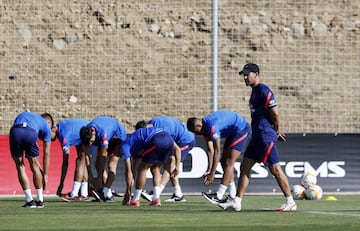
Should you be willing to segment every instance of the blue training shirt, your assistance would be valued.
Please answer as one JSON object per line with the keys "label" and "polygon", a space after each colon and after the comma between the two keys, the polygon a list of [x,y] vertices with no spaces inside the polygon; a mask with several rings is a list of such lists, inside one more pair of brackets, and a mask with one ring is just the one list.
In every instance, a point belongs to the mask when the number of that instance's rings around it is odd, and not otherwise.
{"label": "blue training shirt", "polygon": [[38,138],[44,141],[45,142],[51,142],[51,129],[46,120],[40,115],[36,113],[28,112],[24,112],[22,113],[21,113],[16,117],[14,121],[13,126],[22,124],[25,127],[29,127],[35,130],[38,135]]}
{"label": "blue training shirt", "polygon": [[109,144],[109,140],[115,137],[119,138],[123,141],[125,141],[127,136],[125,127],[121,124],[120,123],[120,122],[113,118],[108,116],[100,116],[95,118],[89,123],[85,126],[95,129],[96,133],[96,138],[94,143],[92,144],[95,146],[106,146]]}
{"label": "blue training shirt", "polygon": [[57,129],[57,136],[60,142],[61,148],[62,146],[63,153],[66,153],[70,151],[70,147],[73,146],[81,145],[82,143],[80,136],[80,131],[81,127],[86,126],[89,122],[89,121],[82,119],[75,118],[73,119],[68,119],[61,121],[56,125]]}
{"label": "blue training shirt", "polygon": [[185,145],[190,143],[194,141],[195,137],[193,133],[189,131],[188,130],[187,128],[182,122],[175,118],[168,116],[159,116],[151,119],[148,123],[153,125],[153,126],[157,128],[161,128],[168,133],[179,146]]}
{"label": "blue training shirt", "polygon": [[235,112],[228,110],[218,110],[204,117],[203,118],[203,129],[204,135],[203,135],[206,140],[210,140],[215,141],[221,138],[226,138],[237,133],[245,128],[248,123],[244,117]]}

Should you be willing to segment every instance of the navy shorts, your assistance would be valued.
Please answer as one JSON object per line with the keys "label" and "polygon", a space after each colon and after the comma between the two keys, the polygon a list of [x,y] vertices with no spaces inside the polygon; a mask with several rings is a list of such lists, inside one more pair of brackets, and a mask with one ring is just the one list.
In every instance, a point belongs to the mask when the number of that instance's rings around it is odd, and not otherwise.
{"label": "navy shorts", "polygon": [[33,129],[29,127],[25,127],[17,125],[12,127],[9,134],[10,151],[12,156],[15,157],[22,157],[23,155],[24,150],[26,154],[26,158],[31,158],[38,157],[39,155],[39,148],[37,144],[38,135],[36,131]]}
{"label": "navy shorts", "polygon": [[237,132],[234,136],[228,137],[226,139],[224,145],[224,149],[230,149],[237,150],[241,152],[243,152],[248,144],[251,138],[251,128],[249,124],[247,124],[245,128],[240,131]]}
{"label": "navy shorts", "polygon": [[166,163],[169,157],[172,153],[173,152],[174,142],[172,138],[168,133],[164,132],[159,132],[152,137],[149,143],[149,145],[144,151],[141,156],[141,158],[143,162],[154,163]]}
{"label": "navy shorts", "polygon": [[276,146],[276,142],[270,140],[266,140],[257,138],[253,138],[247,148],[245,152],[244,157],[255,160],[259,163],[261,162],[265,164],[266,166],[278,163],[279,162],[279,158],[278,151]]}

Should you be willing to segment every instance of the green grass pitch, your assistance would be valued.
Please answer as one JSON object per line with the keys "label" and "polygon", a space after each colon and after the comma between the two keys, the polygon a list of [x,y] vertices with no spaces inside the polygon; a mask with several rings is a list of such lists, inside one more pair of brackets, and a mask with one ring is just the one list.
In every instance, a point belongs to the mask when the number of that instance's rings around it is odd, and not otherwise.
{"label": "green grass pitch", "polygon": [[[22,208],[24,201],[23,197],[7,197],[0,198],[0,230],[67,230],[144,230],[149,231],[154,230],[158,231],[165,230],[188,230],[192,231],[201,230],[211,231],[218,230],[226,231],[233,230],[244,230],[248,231],[255,230],[272,231],[290,230],[325,231],[338,230],[343,231],[360,230],[360,195],[336,195],[337,201],[325,201],[326,195],[320,201],[297,201],[298,207],[297,212],[279,212],[272,210],[280,206],[284,200],[281,195],[246,195],[243,200],[241,212],[225,211],[216,206],[209,203],[202,196],[192,196],[186,195],[187,202],[181,203],[169,203],[163,202],[161,207],[150,207],[147,201],[141,200],[141,207],[130,207],[121,205],[122,198],[116,198],[116,202],[110,203],[88,202],[63,202],[59,198],[51,197],[45,197],[45,209],[30,209]],[[167,196],[163,195],[161,199],[165,200]]]}

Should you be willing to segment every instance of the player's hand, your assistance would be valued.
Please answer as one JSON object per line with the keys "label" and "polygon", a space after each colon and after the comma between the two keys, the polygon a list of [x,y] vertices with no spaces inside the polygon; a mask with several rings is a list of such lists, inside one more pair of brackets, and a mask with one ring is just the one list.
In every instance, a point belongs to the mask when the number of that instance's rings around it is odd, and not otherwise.
{"label": "player's hand", "polygon": [[173,178],[174,177],[178,176],[179,172],[178,168],[175,167],[170,176],[171,177]]}
{"label": "player's hand", "polygon": [[204,181],[203,184],[207,186],[213,184],[214,180],[214,175],[210,174],[209,174],[204,177]]}
{"label": "player's hand", "polygon": [[286,142],[286,137],[284,133],[279,131],[277,134],[277,137],[278,141],[282,142]]}
{"label": "player's hand", "polygon": [[210,174],[210,170],[208,170],[202,175],[205,177]]}

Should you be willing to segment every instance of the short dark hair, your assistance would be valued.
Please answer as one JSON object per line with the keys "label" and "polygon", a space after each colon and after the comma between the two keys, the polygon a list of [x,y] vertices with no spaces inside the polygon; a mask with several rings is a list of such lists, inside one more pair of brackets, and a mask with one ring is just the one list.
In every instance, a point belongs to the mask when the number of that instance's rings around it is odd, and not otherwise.
{"label": "short dark hair", "polygon": [[148,124],[145,120],[140,120],[142,121],[138,121],[135,126],[135,129],[138,130],[138,129],[147,127],[147,123]]}
{"label": "short dark hair", "polygon": [[92,137],[92,129],[90,127],[84,126],[80,129],[80,138],[81,140],[84,145],[88,145],[89,144]]}
{"label": "short dark hair", "polygon": [[192,118],[188,118],[187,121],[187,129],[192,132],[194,132],[195,126],[195,125],[197,118],[195,117],[190,117]]}
{"label": "short dark hair", "polygon": [[52,115],[46,112],[44,113],[42,113],[41,116],[45,119],[49,119],[51,122],[51,129],[54,125],[54,121],[52,116],[50,116]]}

